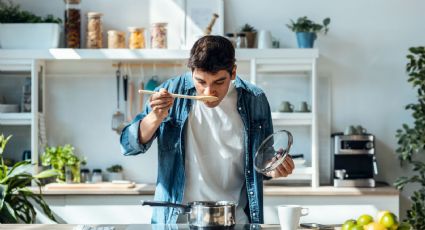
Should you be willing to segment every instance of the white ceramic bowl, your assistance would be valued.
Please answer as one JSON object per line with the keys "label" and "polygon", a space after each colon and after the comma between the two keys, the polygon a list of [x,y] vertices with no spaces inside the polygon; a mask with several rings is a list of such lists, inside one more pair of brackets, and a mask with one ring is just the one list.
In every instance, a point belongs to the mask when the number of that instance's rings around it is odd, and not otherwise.
{"label": "white ceramic bowl", "polygon": [[0,113],[12,113],[19,112],[19,105],[17,104],[0,104]]}

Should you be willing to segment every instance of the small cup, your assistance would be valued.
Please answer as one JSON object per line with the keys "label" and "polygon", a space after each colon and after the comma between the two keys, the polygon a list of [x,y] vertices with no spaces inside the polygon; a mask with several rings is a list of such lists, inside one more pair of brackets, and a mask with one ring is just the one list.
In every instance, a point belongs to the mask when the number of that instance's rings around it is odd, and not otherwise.
{"label": "small cup", "polygon": [[356,128],[356,133],[359,135],[363,135],[367,133],[367,130],[360,125],[358,125],[354,128]]}
{"label": "small cup", "polygon": [[278,213],[279,221],[281,228],[281,230],[293,230],[298,229],[301,215],[302,216],[304,216],[308,215],[309,210],[298,205],[282,205],[278,206]]}
{"label": "small cup", "polygon": [[258,49],[267,49],[272,48],[272,39],[271,32],[267,30],[260,30],[258,36]]}
{"label": "small cup", "polygon": [[352,125],[348,126],[345,130],[344,135],[357,135],[357,131],[356,127],[355,127]]}
{"label": "small cup", "polygon": [[293,112],[294,106],[288,101],[282,101],[282,102],[279,108],[279,112]]}
{"label": "small cup", "polygon": [[297,112],[310,112],[309,106],[308,105],[306,101],[302,101],[300,104],[299,111]]}

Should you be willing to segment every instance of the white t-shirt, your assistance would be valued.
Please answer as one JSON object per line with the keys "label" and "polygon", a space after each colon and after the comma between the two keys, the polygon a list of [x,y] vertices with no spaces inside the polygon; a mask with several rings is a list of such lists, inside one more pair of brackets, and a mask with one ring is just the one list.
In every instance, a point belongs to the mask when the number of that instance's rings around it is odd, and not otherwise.
{"label": "white t-shirt", "polygon": [[187,203],[193,201],[221,201],[219,200],[233,201],[238,203],[236,210],[236,223],[249,223],[248,218],[242,209],[246,206],[246,198],[244,168],[244,162],[245,160],[243,144],[244,139],[243,131],[244,127],[240,116],[237,110],[237,92],[232,82],[226,96],[219,105],[213,108],[209,108],[201,102],[194,101],[188,120],[185,144],[185,176],[186,180],[183,203]]}

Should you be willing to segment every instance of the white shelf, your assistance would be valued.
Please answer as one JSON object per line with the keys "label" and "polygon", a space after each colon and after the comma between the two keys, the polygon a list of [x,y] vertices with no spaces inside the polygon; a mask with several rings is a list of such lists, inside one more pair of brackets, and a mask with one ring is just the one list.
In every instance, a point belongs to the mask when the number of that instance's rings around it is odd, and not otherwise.
{"label": "white shelf", "polygon": [[[30,50],[8,49],[0,49],[0,59],[32,59],[55,60],[153,60],[187,60],[191,51],[188,50],[156,49],[142,49],[138,50],[122,49],[42,49]],[[236,49],[236,59],[239,61],[248,61],[252,59],[259,59],[263,58],[270,59],[289,59],[294,60],[313,59],[318,57],[318,49]]]}
{"label": "white shelf", "polygon": [[311,125],[312,123],[312,115],[310,112],[306,113],[296,112],[285,113],[279,112],[272,112],[272,117],[273,125],[278,126],[286,126]]}
{"label": "white shelf", "polygon": [[0,125],[31,125],[31,113],[0,113]]}

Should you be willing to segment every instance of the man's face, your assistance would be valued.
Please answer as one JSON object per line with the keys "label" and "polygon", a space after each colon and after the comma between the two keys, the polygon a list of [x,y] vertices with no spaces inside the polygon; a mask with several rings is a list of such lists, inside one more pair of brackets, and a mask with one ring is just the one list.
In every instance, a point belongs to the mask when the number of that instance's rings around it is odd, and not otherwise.
{"label": "man's face", "polygon": [[192,73],[193,80],[197,93],[197,95],[202,96],[213,96],[218,97],[218,100],[213,102],[203,102],[206,106],[211,108],[215,107],[220,104],[220,103],[227,94],[231,80],[234,80],[236,75],[236,65],[232,71],[231,76],[227,70],[221,70],[214,74],[202,71],[202,70],[195,68]]}

